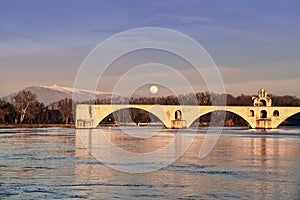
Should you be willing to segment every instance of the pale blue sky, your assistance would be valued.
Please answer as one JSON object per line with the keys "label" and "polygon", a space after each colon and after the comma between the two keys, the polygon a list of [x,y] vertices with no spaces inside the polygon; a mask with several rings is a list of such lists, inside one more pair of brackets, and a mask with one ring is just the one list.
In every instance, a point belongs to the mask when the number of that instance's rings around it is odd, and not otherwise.
{"label": "pale blue sky", "polygon": [[296,0],[235,1],[231,0],[223,1],[212,0],[202,1],[176,1],[172,0],[166,1],[121,1],[34,1],[30,0],[26,1],[0,0],[0,96],[4,96],[26,86],[39,85],[52,85],[73,86],[74,79],[79,66],[87,54],[100,42],[114,34],[127,29],[148,26],[164,27],[176,30],[188,35],[193,38],[205,48],[219,67],[222,74],[227,92],[234,94],[254,94],[260,87],[264,87],[271,93],[280,95],[287,94],[300,96],[300,1]]}

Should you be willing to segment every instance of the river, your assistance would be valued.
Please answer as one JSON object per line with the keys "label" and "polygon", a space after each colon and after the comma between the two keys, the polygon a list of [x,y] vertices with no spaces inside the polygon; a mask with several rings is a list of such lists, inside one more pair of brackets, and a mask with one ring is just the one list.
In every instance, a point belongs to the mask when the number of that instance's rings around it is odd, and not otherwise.
{"label": "river", "polygon": [[[183,134],[193,137],[193,143],[181,157],[167,166],[160,169],[145,173],[130,173],[119,171],[108,166],[100,159],[95,159],[85,147],[79,132],[73,129],[55,128],[27,129],[0,129],[0,199],[300,199],[300,127],[281,127],[275,130],[253,130],[233,127],[224,129],[217,143],[209,154],[205,158],[199,159],[199,150],[206,134],[206,128],[197,129],[195,128],[184,130]],[[141,133],[156,129],[161,133],[150,138],[143,137],[137,138],[124,136],[117,127],[107,127],[102,129],[109,133],[109,139],[120,148],[137,153],[151,152],[161,148],[170,142],[177,132],[173,130],[161,130],[156,127],[126,127],[127,131],[133,129]],[[148,165],[139,165],[143,169],[147,169]],[[154,162],[158,161],[165,155],[161,155]],[[139,161],[135,160],[137,166]]]}

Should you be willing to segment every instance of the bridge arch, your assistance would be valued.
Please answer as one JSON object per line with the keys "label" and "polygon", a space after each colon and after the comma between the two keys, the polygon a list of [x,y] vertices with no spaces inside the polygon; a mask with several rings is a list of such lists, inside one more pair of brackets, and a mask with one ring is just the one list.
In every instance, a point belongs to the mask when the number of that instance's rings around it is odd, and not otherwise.
{"label": "bridge arch", "polygon": [[[132,122],[137,123],[147,123],[154,122],[156,121],[152,121],[152,119],[151,115],[158,119],[163,125],[163,123],[159,118],[159,117],[152,113],[140,108],[123,108],[112,112],[103,118],[99,123],[100,123],[104,121],[108,122],[113,122],[130,123]],[[141,111],[144,111],[144,113],[139,112]]]}
{"label": "bridge arch", "polygon": [[167,125],[166,122],[165,110],[160,107],[151,105],[138,105],[130,104],[125,106],[123,105],[111,105],[100,107],[96,107],[95,110],[96,119],[95,123],[98,124],[104,119],[111,114],[115,112],[120,111],[126,109],[131,109],[131,108],[135,109],[139,109],[147,112],[150,113],[160,120],[163,124],[165,126]]}
{"label": "bridge arch", "polygon": [[[244,116],[244,114],[228,109],[219,109],[215,110],[211,110],[204,112],[200,114],[192,120],[190,124],[187,125],[190,126],[194,123],[196,122],[196,120],[201,118],[201,117],[206,115],[210,113],[216,112],[220,112],[220,111],[222,112],[231,113],[237,116],[242,119],[243,119],[243,120],[247,125],[247,126],[251,128],[252,126],[253,128],[252,122],[248,120],[248,116]],[[249,111],[248,110],[247,115],[249,115]]]}
{"label": "bridge arch", "polygon": [[289,114],[282,117],[279,117],[280,121],[279,119],[278,121],[275,125],[275,129],[276,128],[279,126],[288,119],[293,117],[299,114],[300,114],[300,113],[299,109],[298,111],[296,111],[289,113]]}

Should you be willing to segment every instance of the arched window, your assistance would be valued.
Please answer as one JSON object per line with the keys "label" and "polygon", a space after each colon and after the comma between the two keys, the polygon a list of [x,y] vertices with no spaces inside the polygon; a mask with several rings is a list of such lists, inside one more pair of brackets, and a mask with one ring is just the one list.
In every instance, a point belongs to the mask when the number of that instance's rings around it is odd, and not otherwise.
{"label": "arched window", "polygon": [[273,116],[277,116],[275,117],[279,116],[279,112],[280,111],[276,110],[273,112]]}
{"label": "arched window", "polygon": [[254,111],[252,110],[250,110],[249,115],[250,117],[254,117]]}
{"label": "arched window", "polygon": [[259,106],[266,106],[266,101],[262,99],[263,100],[260,100]]}
{"label": "arched window", "polygon": [[180,110],[177,110],[175,113],[175,120],[180,120],[182,118],[182,114]]}
{"label": "arched window", "polygon": [[267,118],[267,111],[263,110],[262,109],[260,117],[263,118]]}

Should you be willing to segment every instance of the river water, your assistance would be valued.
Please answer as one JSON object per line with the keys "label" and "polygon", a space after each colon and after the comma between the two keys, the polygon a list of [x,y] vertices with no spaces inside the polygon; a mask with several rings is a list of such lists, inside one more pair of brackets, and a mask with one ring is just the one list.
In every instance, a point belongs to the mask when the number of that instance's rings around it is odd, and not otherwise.
{"label": "river water", "polygon": [[[252,130],[237,128],[225,128],[213,150],[203,160],[198,157],[200,148],[206,134],[205,127],[199,130],[195,128],[184,130],[184,134],[194,137],[192,145],[179,159],[167,166],[155,171],[144,173],[132,173],[122,172],[107,166],[100,160],[95,159],[85,147],[79,132],[72,129],[53,128],[43,129],[0,129],[0,199],[150,199],[300,199],[300,127],[282,127],[276,130]],[[121,134],[119,128],[103,128],[109,133],[109,137],[114,144],[128,151],[143,153],[147,151],[152,151],[165,145],[175,136],[176,132],[172,130],[163,130],[153,139],[128,137]],[[135,128],[127,127],[128,130],[133,129],[142,133],[159,128],[155,127],[147,127]],[[147,164],[141,167],[147,168]]]}

